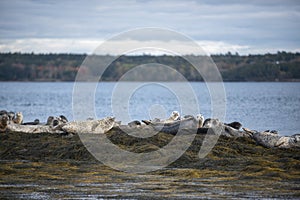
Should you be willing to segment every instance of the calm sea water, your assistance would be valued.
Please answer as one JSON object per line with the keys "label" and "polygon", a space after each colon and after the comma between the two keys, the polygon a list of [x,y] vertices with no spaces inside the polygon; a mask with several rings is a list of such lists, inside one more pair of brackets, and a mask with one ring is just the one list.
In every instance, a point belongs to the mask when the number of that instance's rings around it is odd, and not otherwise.
{"label": "calm sea water", "polygon": [[[225,122],[239,121],[246,127],[260,131],[269,129],[279,131],[281,135],[290,135],[300,132],[300,83],[275,83],[224,83],[226,98],[226,111]],[[180,111],[184,114],[197,114],[198,110],[193,108],[185,109],[182,104],[195,105],[195,101],[185,88],[181,88],[183,83],[163,83],[159,84],[155,83],[140,83],[138,87],[134,89],[135,83],[121,83],[106,82],[104,83],[99,83],[94,92],[95,100],[95,114],[98,119],[107,116],[113,116],[125,123],[131,120],[135,120],[148,119],[156,117],[167,117],[174,110]],[[24,121],[32,121],[37,118],[41,121],[46,121],[48,116],[53,115],[53,116],[64,115],[70,120],[74,119],[72,107],[73,90],[74,84],[70,82],[53,82],[49,83],[41,82],[1,82],[0,87],[1,91],[0,96],[0,110],[4,109],[9,111],[22,112],[24,116]],[[196,102],[205,118],[208,118],[212,116],[211,97],[205,83],[193,82],[191,85],[196,96]],[[82,107],[83,113],[86,108],[84,101]],[[171,88],[178,88],[174,91],[169,89]],[[84,83],[88,85],[91,83]]]}

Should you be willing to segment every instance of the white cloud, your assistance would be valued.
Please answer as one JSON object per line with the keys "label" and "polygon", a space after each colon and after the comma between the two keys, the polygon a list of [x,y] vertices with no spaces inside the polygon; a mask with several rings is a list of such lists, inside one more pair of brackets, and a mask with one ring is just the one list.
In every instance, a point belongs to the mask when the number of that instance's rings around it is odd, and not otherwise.
{"label": "white cloud", "polygon": [[41,38],[30,38],[32,39],[28,39],[4,40],[0,41],[0,52],[23,52],[32,53],[30,52],[39,53],[90,53],[98,46],[101,41],[100,42],[96,40],[72,39],[57,39],[47,38],[49,39]]}
{"label": "white cloud", "polygon": [[[23,52],[32,53],[30,52],[39,53],[86,53],[91,54],[100,46],[104,44],[104,40],[88,39],[52,39],[48,38],[48,39],[33,38],[31,39],[5,40],[0,41],[0,52]],[[129,39],[131,40],[117,41],[113,41],[105,44],[105,50],[101,50],[101,54],[110,54],[114,55],[119,54],[127,54],[128,49],[132,50],[131,55],[138,51],[138,54],[148,53],[155,54],[168,54],[168,51],[179,54],[195,54],[202,51],[193,47],[189,44],[181,41],[142,41]],[[248,46],[228,43],[220,41],[196,41],[199,47],[203,49],[206,54],[215,54],[231,52],[233,53],[237,52],[241,54],[258,53],[270,52],[266,49],[258,49]],[[300,49],[281,49],[279,50],[296,51]],[[273,49],[271,52],[276,52],[279,49]],[[142,49],[138,48],[140,47],[145,47]]]}
{"label": "white cloud", "polygon": [[[280,49],[299,49],[300,33],[300,2],[291,0],[251,0],[242,2],[234,0],[225,1],[209,0],[195,1],[191,0],[183,1],[177,0],[173,1],[153,0],[140,1],[130,0],[125,2],[120,0],[112,1],[104,1],[92,0],[88,2],[80,1],[37,1],[25,0],[23,1],[0,1],[0,37],[2,42],[10,40],[10,49],[17,51],[30,50],[31,46],[37,46],[36,38],[47,40],[50,39],[63,41],[64,45],[59,47],[59,42],[45,46],[40,50],[34,48],[35,52],[58,49],[59,52],[71,49],[76,52],[86,50],[90,53],[91,44],[80,44],[81,48],[77,48],[78,41],[84,41],[88,43],[96,38],[102,40],[123,31],[143,27],[153,27],[170,28],[185,34],[197,41],[214,41],[214,46],[203,44],[212,52],[220,51],[241,51],[252,50],[259,51],[263,49],[270,51],[274,48]],[[14,44],[19,42],[24,43],[24,47]],[[8,48],[2,45],[0,50]],[[29,45],[28,41],[34,42]]]}

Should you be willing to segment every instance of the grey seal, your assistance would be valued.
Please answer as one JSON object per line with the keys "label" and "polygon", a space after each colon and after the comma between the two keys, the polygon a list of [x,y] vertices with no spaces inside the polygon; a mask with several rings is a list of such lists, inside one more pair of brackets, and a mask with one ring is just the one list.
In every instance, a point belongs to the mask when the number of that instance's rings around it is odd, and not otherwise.
{"label": "grey seal", "polygon": [[203,127],[204,121],[204,116],[200,114],[198,114],[197,116],[196,114],[196,118],[198,121],[198,129]]}
{"label": "grey seal", "polygon": [[39,119],[36,119],[32,122],[26,122],[21,125],[38,125],[40,123]]}
{"label": "grey seal", "polygon": [[0,115],[0,131],[2,132],[6,131],[8,125],[9,117],[8,118],[7,114],[4,113]]}
{"label": "grey seal", "polygon": [[131,127],[136,127],[141,126],[141,122],[137,120],[135,120],[133,121],[128,123],[128,126]]}
{"label": "grey seal", "polygon": [[9,117],[9,121],[13,121],[15,118],[15,113],[11,111],[7,113],[8,117]]}
{"label": "grey seal", "polygon": [[23,122],[23,114],[21,112],[17,112],[14,119],[13,120],[14,123],[17,124],[22,124]]}
{"label": "grey seal", "polygon": [[226,125],[235,129],[238,130],[242,127],[242,124],[239,122],[233,121],[235,122],[228,123],[230,124],[225,123],[225,125]]}
{"label": "grey seal", "polygon": [[253,130],[251,130],[247,128],[243,128],[244,131],[248,134],[249,134],[251,138],[255,140],[258,144],[268,148],[283,148],[300,147],[300,134],[296,134],[291,136],[280,136],[277,131],[264,131],[260,132]]}

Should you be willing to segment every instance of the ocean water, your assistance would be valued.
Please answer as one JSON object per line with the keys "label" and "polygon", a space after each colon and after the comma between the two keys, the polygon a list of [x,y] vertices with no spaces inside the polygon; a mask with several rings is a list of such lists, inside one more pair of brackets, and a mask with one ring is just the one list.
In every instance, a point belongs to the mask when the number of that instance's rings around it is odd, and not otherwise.
{"label": "ocean water", "polygon": [[[245,127],[259,131],[268,130],[277,130],[282,135],[291,135],[300,132],[300,83],[259,82],[240,82],[224,83],[224,99],[216,100],[213,97],[219,94],[219,92],[209,91],[207,85],[201,82],[193,82],[188,84],[188,86],[183,83],[147,83],[119,82],[83,83],[89,92],[73,93],[74,89],[74,82],[1,82],[0,87],[1,91],[0,96],[0,110],[5,110],[23,113],[25,122],[36,119],[45,122],[50,115],[55,116],[64,115],[70,120],[77,119],[80,114],[84,117],[102,118],[108,116],[115,116],[117,120],[121,120],[125,124],[132,120],[138,120],[156,118],[165,118],[169,116],[172,111],[177,110],[183,115],[191,114],[194,115],[200,113],[206,118],[213,117],[215,112],[219,109],[226,111],[224,114],[224,121],[228,123],[234,121],[239,121]],[[93,113],[89,117],[85,113]]]}

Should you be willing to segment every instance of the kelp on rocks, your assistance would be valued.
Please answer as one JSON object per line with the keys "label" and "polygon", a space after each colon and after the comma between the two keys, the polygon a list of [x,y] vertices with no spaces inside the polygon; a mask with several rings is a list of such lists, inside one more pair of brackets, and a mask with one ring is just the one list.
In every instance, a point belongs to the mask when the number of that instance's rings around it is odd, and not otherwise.
{"label": "kelp on rocks", "polygon": [[[212,167],[216,168],[226,164],[232,166],[236,163],[240,163],[251,161],[263,161],[268,162],[272,160],[281,163],[282,160],[288,161],[286,167],[288,167],[288,162],[300,164],[300,147],[295,147],[287,149],[267,148],[257,145],[255,141],[248,137],[230,138],[221,135],[210,153],[203,159],[198,158],[198,153],[206,136],[205,134],[197,134],[189,148],[172,166],[181,167]],[[0,133],[0,159],[50,160],[55,160],[70,159],[87,161],[96,161],[85,148],[77,134],[71,137],[56,134],[54,135],[45,133],[37,134],[28,134],[8,132],[9,133]],[[151,137],[147,138],[140,138],[129,135],[118,127],[115,127],[106,133],[106,137],[115,145],[125,150],[138,153],[151,152],[163,147],[172,140],[174,136],[163,132],[159,132]]]}

